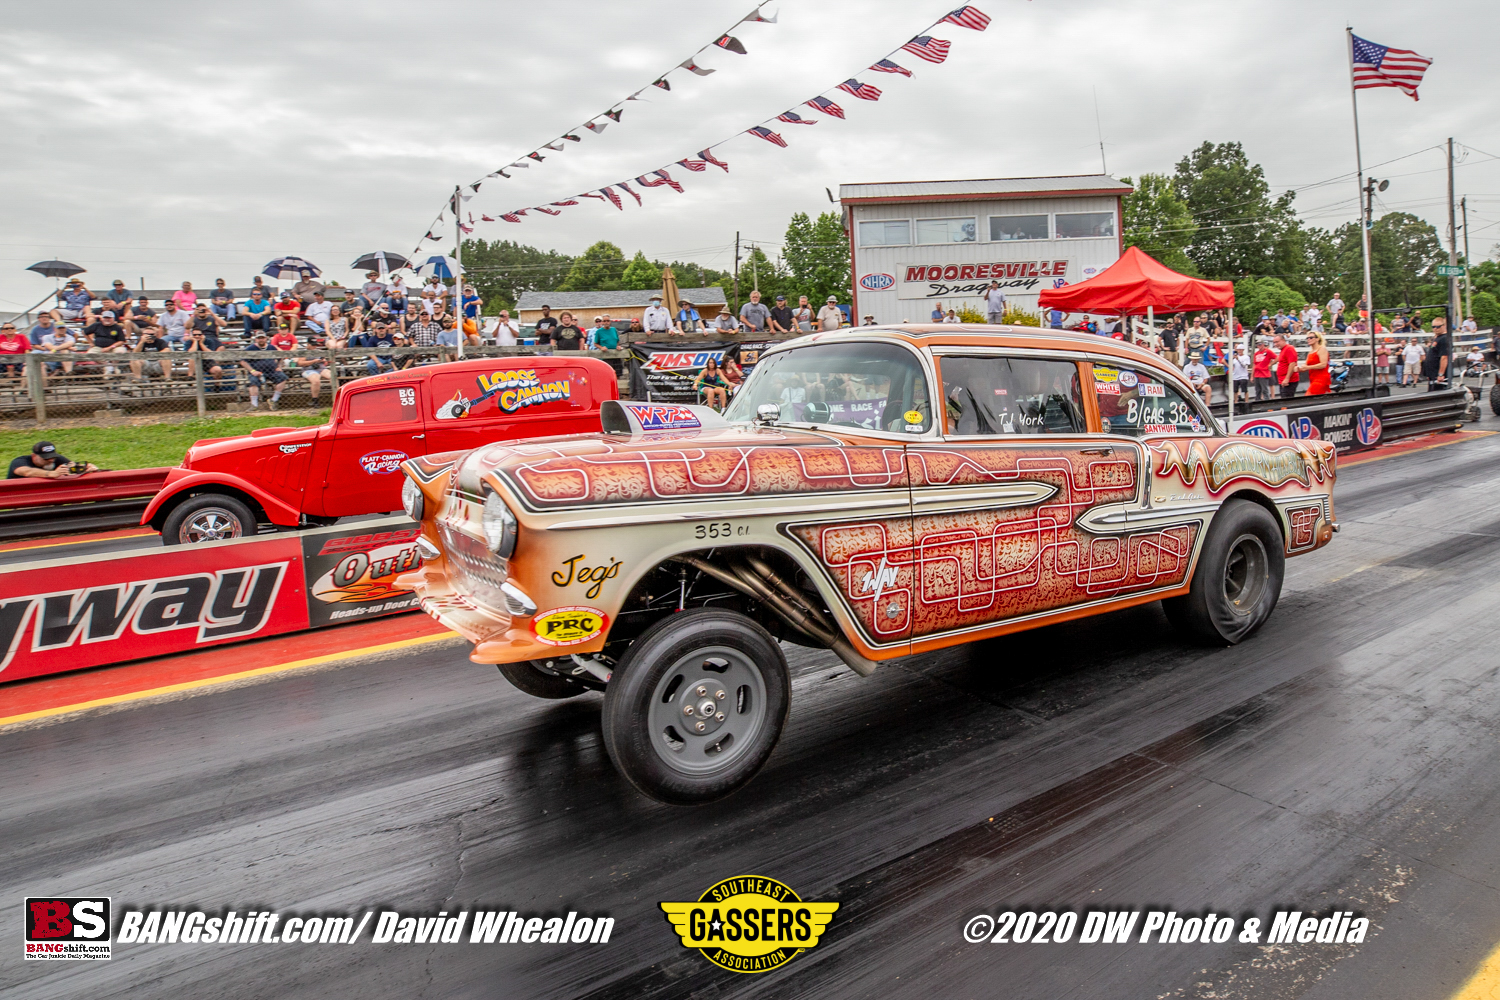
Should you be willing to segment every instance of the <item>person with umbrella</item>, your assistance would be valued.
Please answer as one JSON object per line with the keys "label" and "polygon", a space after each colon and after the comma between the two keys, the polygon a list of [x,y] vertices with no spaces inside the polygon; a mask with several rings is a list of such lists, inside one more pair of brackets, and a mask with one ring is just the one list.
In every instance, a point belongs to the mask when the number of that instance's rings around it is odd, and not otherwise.
{"label": "person with umbrella", "polygon": [[301,306],[305,307],[313,304],[315,295],[319,293],[326,293],[326,286],[319,281],[315,280],[315,276],[310,274],[304,274],[299,281],[292,285],[291,292],[296,298]]}
{"label": "person with umbrella", "polygon": [[365,309],[372,309],[386,296],[387,286],[379,280],[380,272],[372,270],[366,273],[366,280],[360,289],[359,302]]}
{"label": "person with umbrella", "polygon": [[98,297],[86,288],[81,279],[72,278],[63,289],[57,292],[59,307],[52,311],[54,319],[60,322],[72,321],[90,325],[94,322],[92,303]]}

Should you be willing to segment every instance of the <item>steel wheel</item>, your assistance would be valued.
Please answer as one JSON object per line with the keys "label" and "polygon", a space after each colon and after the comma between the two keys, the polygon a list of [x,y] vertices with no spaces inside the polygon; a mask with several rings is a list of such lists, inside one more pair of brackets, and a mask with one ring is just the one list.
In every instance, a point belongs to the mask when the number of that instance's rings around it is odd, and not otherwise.
{"label": "steel wheel", "polygon": [[1235,498],[1223,504],[1208,528],[1188,593],[1162,601],[1170,622],[1194,639],[1213,645],[1231,645],[1247,639],[1268,619],[1279,597],[1284,571],[1284,542],[1280,523],[1268,510],[1253,501]]}
{"label": "steel wheel", "polygon": [[606,688],[601,718],[606,749],[617,768],[637,789],[660,801],[678,804],[702,803],[725,796],[750,780],[764,764],[776,745],[788,714],[790,683],[785,659],[774,638],[748,616],[728,609],[702,608],[667,616],[632,641],[620,660]]}
{"label": "steel wheel", "polygon": [[765,724],[767,713],[766,682],[758,666],[741,651],[721,645],[697,649],[677,660],[662,675],[655,688],[650,717],[652,745],[660,759],[676,772],[688,775],[707,775],[732,767],[735,761],[754,745],[754,739]]}
{"label": "steel wheel", "polygon": [[1227,602],[1239,613],[1248,614],[1257,606],[1269,580],[1268,566],[1269,562],[1264,545],[1256,535],[1246,534],[1236,539],[1230,549],[1223,574],[1224,595]]}

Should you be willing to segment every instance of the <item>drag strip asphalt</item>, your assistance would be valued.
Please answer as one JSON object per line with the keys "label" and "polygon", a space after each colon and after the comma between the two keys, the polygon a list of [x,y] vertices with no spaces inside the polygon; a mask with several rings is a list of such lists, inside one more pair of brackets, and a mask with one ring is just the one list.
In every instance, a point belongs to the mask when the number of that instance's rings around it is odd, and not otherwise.
{"label": "drag strip asphalt", "polygon": [[[1289,561],[1281,603],[1265,629],[1238,648],[1205,651],[1179,641],[1155,605],[909,659],[859,679],[828,653],[786,646],[794,677],[791,717],[779,748],[752,785],[720,803],[687,810],[642,799],[612,769],[598,737],[598,694],[552,703],[522,695],[460,645],[438,643],[370,660],[0,733],[0,886],[0,997],[175,995],[199,997],[461,996],[490,997],[1188,997],[1445,998],[1457,991],[1500,940],[1500,660],[1493,636],[1500,598],[1500,435],[1345,468],[1334,498],[1343,530],[1325,550]],[[603,945],[372,945],[318,946],[117,945],[111,963],[21,963],[19,904],[24,895],[94,893],[122,905],[317,911],[502,909],[613,916],[612,941]],[[1375,926],[1363,945],[969,945],[961,932],[970,916],[1010,909],[1157,909],[1263,917],[1277,909],[1361,911]],[[822,942],[777,971],[753,976],[722,971],[677,942],[657,902],[694,899],[718,879],[743,874],[774,876],[806,898],[842,904]]]}

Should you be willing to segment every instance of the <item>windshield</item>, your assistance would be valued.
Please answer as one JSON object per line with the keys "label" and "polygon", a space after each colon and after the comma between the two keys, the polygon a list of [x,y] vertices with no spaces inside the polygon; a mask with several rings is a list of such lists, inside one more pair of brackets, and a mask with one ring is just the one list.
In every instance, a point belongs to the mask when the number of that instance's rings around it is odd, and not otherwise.
{"label": "windshield", "polygon": [[766,356],[756,366],[724,415],[730,421],[750,421],[763,403],[774,403],[780,407],[780,421],[915,434],[931,428],[931,407],[927,383],[916,355],[894,344],[866,342],[804,346]]}

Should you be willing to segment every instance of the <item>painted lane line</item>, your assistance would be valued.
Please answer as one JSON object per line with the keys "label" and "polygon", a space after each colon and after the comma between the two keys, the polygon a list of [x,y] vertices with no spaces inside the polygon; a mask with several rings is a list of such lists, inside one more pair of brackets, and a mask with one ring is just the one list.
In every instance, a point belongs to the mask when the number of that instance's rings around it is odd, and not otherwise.
{"label": "painted lane line", "polygon": [[214,686],[353,658],[366,656],[458,638],[457,633],[447,631],[429,635],[405,639],[261,667],[224,675],[167,685],[14,715],[0,718],[0,728],[45,718]]}

